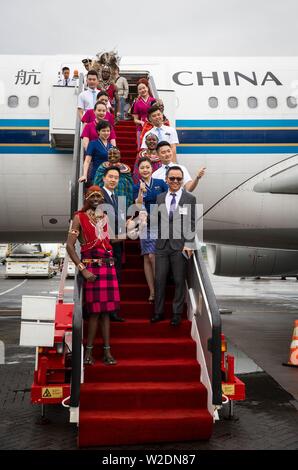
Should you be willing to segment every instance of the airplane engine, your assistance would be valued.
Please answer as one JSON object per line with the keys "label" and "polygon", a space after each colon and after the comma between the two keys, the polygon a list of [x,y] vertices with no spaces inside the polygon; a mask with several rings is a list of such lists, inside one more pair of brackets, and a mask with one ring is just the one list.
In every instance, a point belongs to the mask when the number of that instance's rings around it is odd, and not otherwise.
{"label": "airplane engine", "polygon": [[283,250],[237,246],[208,244],[207,249],[208,263],[213,274],[221,276],[239,277],[244,276],[271,276],[294,275],[298,274],[298,251],[290,250]]}

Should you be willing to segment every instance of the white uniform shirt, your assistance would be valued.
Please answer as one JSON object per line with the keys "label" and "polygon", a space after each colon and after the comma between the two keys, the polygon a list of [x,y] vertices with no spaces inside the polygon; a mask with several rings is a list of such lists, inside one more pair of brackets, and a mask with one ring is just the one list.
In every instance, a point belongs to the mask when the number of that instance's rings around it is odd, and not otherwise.
{"label": "white uniform shirt", "polygon": [[[170,211],[170,207],[172,199],[171,191],[169,190],[167,193],[165,200],[165,202],[168,214],[169,214]],[[182,188],[180,188],[179,191],[176,192],[176,196],[175,201],[176,202],[175,209],[178,207],[179,202],[182,195]]]}
{"label": "white uniform shirt", "polygon": [[73,86],[75,85],[75,81],[72,79],[71,78],[67,79],[67,85],[66,84],[66,79],[62,78],[60,80],[59,78],[57,85],[59,86]]}
{"label": "white uniform shirt", "polygon": [[186,167],[182,165],[171,162],[170,163],[166,165],[162,164],[162,166],[154,172],[153,171],[152,178],[161,179],[165,181],[167,169],[166,166],[168,167],[175,166],[179,166],[182,170],[184,175],[184,179],[183,183],[184,185],[190,181],[192,180],[192,179]]}
{"label": "white uniform shirt", "polygon": [[146,132],[143,138],[141,148],[147,148],[146,142],[146,138],[148,134],[152,133],[156,135],[158,138],[158,142],[164,141],[168,142],[170,144],[178,144],[179,142],[178,136],[175,128],[169,126],[163,125],[160,128],[154,127],[150,130]]}
{"label": "white uniform shirt", "polygon": [[85,111],[89,109],[93,109],[96,102],[96,98],[99,91],[100,90],[88,88],[84,91],[79,94],[78,101],[78,108],[80,108],[84,110]]}

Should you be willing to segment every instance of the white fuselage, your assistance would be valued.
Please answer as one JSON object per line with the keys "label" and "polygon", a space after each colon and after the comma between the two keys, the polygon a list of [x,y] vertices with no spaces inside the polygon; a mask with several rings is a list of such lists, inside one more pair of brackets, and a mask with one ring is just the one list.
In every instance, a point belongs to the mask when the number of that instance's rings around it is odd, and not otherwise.
{"label": "white fuselage", "polygon": [[[147,71],[153,77],[157,90],[175,90],[175,119],[179,136],[178,161],[187,167],[193,177],[199,167],[205,166],[207,170],[195,193],[204,207],[204,242],[298,249],[296,234],[298,227],[296,194],[261,192],[254,191],[255,185],[298,164],[298,121],[297,117],[298,85],[298,63],[295,58],[194,58],[122,57],[121,71]],[[70,214],[70,188],[72,153],[59,151],[49,146],[49,99],[52,85],[57,82],[58,71],[65,65],[83,72],[80,56],[0,56],[0,223],[1,241],[64,241]],[[17,102],[15,108],[8,105]]]}

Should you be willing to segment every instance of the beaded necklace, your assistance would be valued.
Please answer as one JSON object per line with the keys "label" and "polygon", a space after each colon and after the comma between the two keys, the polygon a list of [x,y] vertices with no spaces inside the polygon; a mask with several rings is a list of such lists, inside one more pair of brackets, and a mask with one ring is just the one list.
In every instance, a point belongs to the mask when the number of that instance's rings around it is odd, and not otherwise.
{"label": "beaded necklace", "polygon": [[95,211],[89,208],[86,212],[87,215],[90,223],[95,227],[97,234],[98,235],[94,242],[90,248],[91,249],[95,246],[99,238],[101,240],[102,246],[105,251],[111,255],[112,250],[107,248],[105,242],[105,237],[102,236],[104,226],[108,225],[107,224],[107,218],[105,214],[100,215],[96,215]]}

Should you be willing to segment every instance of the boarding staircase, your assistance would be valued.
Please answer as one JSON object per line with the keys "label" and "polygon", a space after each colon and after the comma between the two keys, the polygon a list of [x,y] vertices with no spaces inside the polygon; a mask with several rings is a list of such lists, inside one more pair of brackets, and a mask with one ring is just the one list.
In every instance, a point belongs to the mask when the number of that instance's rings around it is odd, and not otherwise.
{"label": "boarding staircase", "polygon": [[[204,320],[194,317],[189,321],[193,313],[199,315],[193,299],[203,294],[196,291],[189,295],[182,323],[177,329],[169,325],[173,287],[168,285],[166,302],[166,320],[152,325],[149,320],[153,313],[153,307],[147,300],[149,295],[143,269],[143,260],[140,254],[139,241],[125,241],[125,261],[120,289],[121,299],[121,313],[126,319],[125,323],[111,322],[111,340],[112,352],[119,362],[116,366],[107,366],[102,363],[102,348],[101,339],[97,340],[94,347],[95,365],[82,368],[82,345],[87,328],[82,319],[82,283],[80,277],[76,277],[74,313],[73,317],[72,374],[70,410],[74,422],[76,416],[79,425],[78,442],[79,447],[111,445],[127,445],[158,442],[179,442],[187,440],[195,441],[209,438],[212,432],[215,407],[221,404],[220,338],[220,320],[217,306],[210,285],[204,291],[204,299],[208,297],[213,309],[211,316],[214,324],[210,323],[209,311],[204,313]],[[133,121],[122,121],[116,126],[117,144],[121,151],[122,161],[133,167],[137,151],[136,144],[136,131]],[[198,278],[195,274],[189,277],[189,294],[192,289],[193,277]],[[204,359],[204,370],[202,370],[198,360],[200,354]],[[200,264],[204,264],[202,258],[198,258]],[[191,271],[195,271],[196,267],[192,264]]]}
{"label": "boarding staircase", "polygon": [[[222,403],[222,381],[221,326],[220,317],[214,294],[198,244],[197,249],[188,264],[187,280],[187,300],[182,322],[178,328],[169,326],[173,288],[170,281],[167,290],[165,320],[153,325],[149,320],[153,313],[153,306],[148,303],[148,291],[143,270],[143,261],[140,255],[139,241],[125,241],[125,259],[121,292],[121,313],[126,319],[126,323],[111,323],[111,339],[112,351],[119,363],[113,367],[102,364],[102,347],[100,338],[95,344],[94,353],[97,364],[83,368],[83,350],[87,329],[83,319],[83,277],[77,272],[75,279],[73,304],[64,303],[65,282],[67,266],[67,255],[64,263],[57,301],[54,297],[26,296],[22,305],[22,322],[20,344],[36,348],[36,359],[34,379],[31,389],[31,402],[41,405],[43,423],[45,418],[45,405],[60,404],[70,408],[70,422],[79,425],[78,442],[79,447],[125,445],[165,442],[173,442],[205,440],[211,436],[216,410]],[[71,185],[71,215],[83,204],[83,185],[78,185],[78,178],[82,173],[83,155],[80,136],[80,120],[77,116],[74,134]],[[121,121],[117,126],[117,143],[120,148],[123,161],[133,167],[137,151],[136,144],[136,130],[133,121]],[[151,90],[155,90],[151,78]]]}

